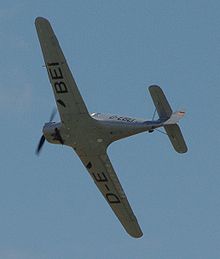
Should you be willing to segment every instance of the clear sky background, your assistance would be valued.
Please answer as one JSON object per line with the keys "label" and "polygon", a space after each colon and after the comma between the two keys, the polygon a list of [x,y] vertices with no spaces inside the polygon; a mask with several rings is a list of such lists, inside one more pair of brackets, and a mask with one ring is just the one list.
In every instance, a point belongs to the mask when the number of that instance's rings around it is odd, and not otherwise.
{"label": "clear sky background", "polygon": [[[87,258],[96,259],[140,259],[144,258],[155,259],[191,259],[220,258],[220,83],[220,2],[216,0],[197,0],[174,1],[170,0],[108,1],[95,0],[73,1],[40,0],[36,1],[25,0],[1,1],[0,18],[0,56],[1,72],[0,117],[1,121],[0,176],[0,258],[5,259],[83,259]],[[158,133],[142,134],[114,143],[109,150],[109,155],[120,180],[144,233],[142,239],[134,239],[126,233],[99,192],[78,158],[70,148],[46,143],[40,157],[35,156],[35,149],[40,138],[43,124],[48,120],[55,103],[45,69],[39,44],[34,25],[34,20],[38,15],[49,19],[57,35],[72,70],[78,86],[90,112],[103,112],[151,119],[154,107],[147,88],[151,84],[161,85],[174,110],[185,107],[187,115],[181,122],[181,127],[189,149],[188,154],[180,155],[174,151],[166,136]]]}

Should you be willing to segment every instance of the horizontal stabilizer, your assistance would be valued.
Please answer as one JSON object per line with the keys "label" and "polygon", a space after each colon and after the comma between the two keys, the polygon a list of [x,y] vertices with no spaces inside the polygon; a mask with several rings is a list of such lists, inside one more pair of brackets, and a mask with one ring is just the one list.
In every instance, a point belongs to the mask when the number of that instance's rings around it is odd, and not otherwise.
{"label": "horizontal stabilizer", "polygon": [[175,150],[179,153],[184,153],[188,150],[182,134],[180,129],[178,125],[176,124],[173,124],[169,125],[164,125],[164,127],[169,138]]}
{"label": "horizontal stabilizer", "polygon": [[162,119],[168,118],[171,116],[172,112],[172,110],[162,90],[159,86],[155,85],[153,85],[149,87],[149,91],[153,100],[155,106],[158,114],[161,120]]}

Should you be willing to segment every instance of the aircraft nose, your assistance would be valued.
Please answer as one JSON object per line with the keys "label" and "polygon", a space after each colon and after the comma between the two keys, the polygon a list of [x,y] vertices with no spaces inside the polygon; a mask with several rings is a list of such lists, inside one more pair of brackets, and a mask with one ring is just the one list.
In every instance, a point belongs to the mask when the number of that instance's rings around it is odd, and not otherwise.
{"label": "aircraft nose", "polygon": [[53,128],[52,127],[53,123],[51,122],[47,122],[49,123],[45,123],[43,127],[42,131],[45,137],[53,132]]}

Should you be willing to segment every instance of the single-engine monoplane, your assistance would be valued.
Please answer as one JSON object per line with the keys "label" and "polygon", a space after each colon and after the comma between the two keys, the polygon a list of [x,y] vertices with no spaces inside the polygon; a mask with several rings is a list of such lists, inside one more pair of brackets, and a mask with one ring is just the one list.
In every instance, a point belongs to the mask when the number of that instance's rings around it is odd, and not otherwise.
{"label": "single-engine monoplane", "polygon": [[125,193],[114,170],[107,153],[108,146],[113,142],[123,138],[143,132],[152,132],[160,127],[164,128],[175,150],[180,153],[187,153],[187,147],[178,124],[179,120],[184,116],[185,112],[181,111],[173,112],[161,88],[155,85],[150,86],[149,90],[158,114],[158,119],[148,120],[142,120],[130,117],[98,113],[89,113],[79,91],[57,39],[48,20],[39,16],[35,22],[36,28],[49,78],[54,94],[61,121],[58,124],[53,121],[55,113],[52,114],[49,122],[44,124],[43,133],[36,151],[38,155],[46,139],[49,143],[60,144],[72,147],[75,151],[88,171],[97,186],[125,229],[132,237],[140,238],[143,234],[136,218],[128,201]]}

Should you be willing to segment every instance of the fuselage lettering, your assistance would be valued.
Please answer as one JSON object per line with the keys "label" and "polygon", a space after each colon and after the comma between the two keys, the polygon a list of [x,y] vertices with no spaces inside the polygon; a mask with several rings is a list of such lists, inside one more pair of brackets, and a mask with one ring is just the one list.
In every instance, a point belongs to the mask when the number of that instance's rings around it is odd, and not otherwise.
{"label": "fuselage lettering", "polygon": [[112,116],[110,116],[109,119],[114,120],[126,122],[131,122],[129,123],[135,122],[135,119],[129,118],[130,117],[126,117],[114,115]]}

